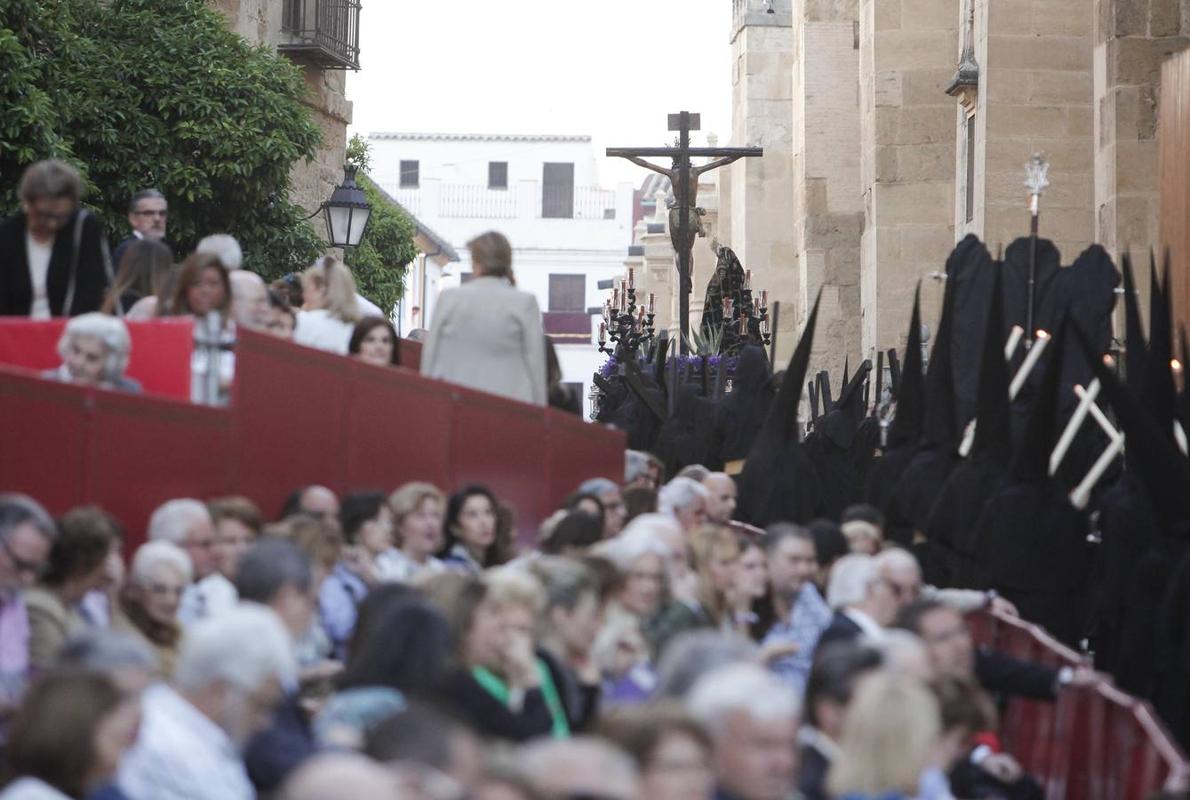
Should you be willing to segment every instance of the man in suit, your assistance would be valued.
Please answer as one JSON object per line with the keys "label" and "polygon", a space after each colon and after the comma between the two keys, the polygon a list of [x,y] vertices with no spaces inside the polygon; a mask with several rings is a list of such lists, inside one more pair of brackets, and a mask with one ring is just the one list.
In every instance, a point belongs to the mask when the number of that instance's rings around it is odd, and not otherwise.
{"label": "man in suit", "polygon": [[26,170],[19,185],[22,211],[0,223],[0,315],[30,317],[34,319],[76,315],[99,310],[111,278],[110,256],[100,220],[79,206],[84,185],[78,171],[63,161],[52,159],[35,163]]}
{"label": "man in suit", "polygon": [[818,647],[839,641],[852,641],[863,636],[875,641],[883,639],[884,629],[893,622],[898,610],[898,599],[891,582],[879,573],[875,557],[859,554],[852,554],[839,559],[834,568],[828,589],[827,602],[835,611],[832,621],[819,638]]}
{"label": "man in suit", "polygon": [[1068,667],[1058,668],[1020,660],[998,652],[976,648],[962,614],[952,607],[936,600],[920,600],[903,609],[897,619],[897,626],[916,634],[921,638],[934,671],[939,674],[976,679],[983,689],[990,692],[1039,700],[1054,701],[1063,687],[1087,685],[1098,677],[1092,670]]}
{"label": "man in suit", "polygon": [[168,204],[163,194],[157,189],[150,188],[137,191],[131,198],[128,214],[128,219],[132,233],[118,244],[113,254],[113,265],[118,268],[122,257],[128,246],[139,240],[152,240],[161,241],[165,238],[168,213]]}

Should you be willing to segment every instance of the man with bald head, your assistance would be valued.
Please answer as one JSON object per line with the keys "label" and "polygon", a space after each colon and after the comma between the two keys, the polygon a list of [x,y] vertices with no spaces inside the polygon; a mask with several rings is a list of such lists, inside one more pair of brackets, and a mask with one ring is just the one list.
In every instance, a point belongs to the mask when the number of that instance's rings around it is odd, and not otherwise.
{"label": "man with bald head", "polygon": [[734,480],[724,472],[712,472],[702,480],[702,484],[708,493],[705,504],[707,517],[709,521],[720,524],[729,524],[732,519],[737,506],[737,488]]}

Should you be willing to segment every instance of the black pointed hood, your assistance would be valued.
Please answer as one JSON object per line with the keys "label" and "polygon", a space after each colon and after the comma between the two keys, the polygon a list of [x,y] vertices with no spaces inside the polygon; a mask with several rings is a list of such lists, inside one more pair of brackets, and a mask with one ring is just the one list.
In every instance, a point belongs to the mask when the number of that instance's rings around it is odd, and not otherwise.
{"label": "black pointed hood", "polygon": [[956,296],[958,287],[953,279],[947,278],[945,289],[942,310],[926,374],[925,416],[922,437],[924,444],[953,449],[958,442],[953,375],[952,350]]}
{"label": "black pointed hood", "polygon": [[1023,481],[1043,481],[1048,478],[1050,457],[1058,435],[1058,422],[1064,347],[1067,339],[1066,331],[1068,323],[1064,320],[1047,348],[1050,356],[1047,360],[1039,391],[1034,400],[1022,443],[1013,460],[1012,472],[1015,479]]}
{"label": "black pointed hood", "polygon": [[1190,531],[1190,465],[1157,419],[1134,394],[1125,387],[1081,333],[1075,329],[1081,344],[1095,374],[1101,383],[1104,397],[1115,411],[1119,424],[1125,433],[1130,469],[1144,486],[1156,514],[1167,534]]}
{"label": "black pointed hood", "polygon": [[1145,392],[1143,398],[1162,430],[1171,438],[1175,416],[1175,391],[1171,366],[1172,354],[1172,325],[1168,294],[1169,286],[1169,263],[1167,259],[1164,265],[1164,281],[1159,284],[1155,260],[1151,258],[1150,269],[1152,283],[1150,313],[1149,354],[1144,375]]}
{"label": "black pointed hood", "polygon": [[841,385],[842,387],[841,392],[845,390],[848,385],[850,380],[849,375],[849,356],[845,356],[845,361]]}
{"label": "black pointed hood", "polygon": [[1122,260],[1125,295],[1125,322],[1126,334],[1125,367],[1127,386],[1139,395],[1143,393],[1144,377],[1148,355],[1148,351],[1135,284],[1135,278],[1130,256],[1126,251]]}
{"label": "black pointed hood", "polygon": [[886,447],[893,448],[917,442],[922,433],[925,414],[925,387],[922,369],[920,299],[921,289],[920,281],[915,293],[902,371],[901,386],[898,387],[896,413],[889,428]]}
{"label": "black pointed hood", "polygon": [[806,523],[818,515],[822,507],[822,493],[814,466],[800,441],[798,426],[798,408],[809,365],[821,296],[820,291],[761,431],[749,452],[744,468],[738,479],[739,495],[738,520],[762,527],[777,521]]}
{"label": "black pointed hood", "polygon": [[1009,368],[1004,356],[1003,327],[1003,295],[1001,291],[1001,268],[997,265],[988,310],[980,367],[975,438],[970,457],[989,459],[1007,467],[1012,456],[1011,433],[1011,407],[1008,395],[1010,382]]}

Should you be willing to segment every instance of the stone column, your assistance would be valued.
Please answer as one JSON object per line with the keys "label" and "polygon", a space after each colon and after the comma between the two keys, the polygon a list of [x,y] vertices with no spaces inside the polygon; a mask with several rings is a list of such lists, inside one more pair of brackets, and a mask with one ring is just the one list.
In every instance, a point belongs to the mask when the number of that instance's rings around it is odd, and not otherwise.
{"label": "stone column", "polygon": [[[793,21],[794,59],[792,76],[794,245],[799,290],[794,307],[783,304],[782,319],[788,315],[801,324],[820,286],[823,291],[813,357],[816,369],[829,369],[832,375],[841,375],[845,359],[850,356],[853,362],[860,353],[860,243],[864,207],[860,188],[860,141],[858,0],[834,0],[830,2],[807,2]],[[779,347],[788,354],[797,342],[789,335]]]}
{"label": "stone column", "polygon": [[1094,94],[1096,238],[1116,256],[1125,247],[1132,248],[1135,256],[1144,257],[1148,248],[1157,246],[1159,197],[1157,119],[1161,65],[1169,55],[1185,48],[1190,41],[1184,26],[1179,0],[1096,0],[1094,35]]}
{"label": "stone column", "polygon": [[860,19],[860,93],[862,108],[861,175],[865,219],[861,247],[862,340],[864,355],[903,344],[917,279],[941,268],[954,243],[954,103],[945,92],[953,77],[958,46],[958,15],[954,0],[862,0]]}
{"label": "stone column", "polygon": [[764,157],[743,159],[724,169],[719,185],[727,184],[723,196],[724,237],[720,243],[730,246],[753,275],[753,287],[769,289],[770,302],[781,301],[778,364],[793,351],[798,325],[798,314],[791,313],[804,293],[799,283],[794,244],[795,211],[792,178],[792,131],[793,123],[791,74],[793,69],[792,0],[736,0],[731,41],[733,52],[733,146],[763,146]]}
{"label": "stone column", "polygon": [[1055,241],[1067,264],[1095,239],[1095,212],[1091,29],[1095,0],[975,0],[975,43],[980,72],[976,118],[976,215],[971,229],[982,237],[992,251],[1029,232],[1026,192],[1024,185],[1024,165],[1034,152],[1042,152],[1050,163],[1050,182],[1042,201],[1041,235]]}

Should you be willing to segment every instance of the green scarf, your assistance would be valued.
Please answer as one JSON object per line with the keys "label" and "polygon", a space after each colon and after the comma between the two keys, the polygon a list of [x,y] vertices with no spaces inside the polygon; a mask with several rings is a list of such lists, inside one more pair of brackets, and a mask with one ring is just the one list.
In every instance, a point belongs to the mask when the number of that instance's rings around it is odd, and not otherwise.
{"label": "green scarf", "polygon": [[[536,665],[542,694],[552,719],[552,736],[560,740],[570,737],[570,726],[559,694],[550,672],[543,659],[537,658]],[[493,672],[484,667],[474,667],[471,674],[482,688],[508,709],[510,703],[511,693],[505,682]]]}

